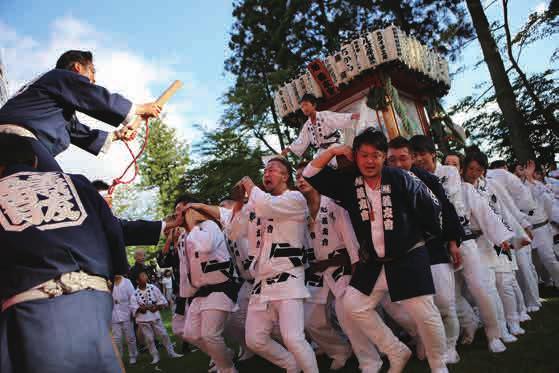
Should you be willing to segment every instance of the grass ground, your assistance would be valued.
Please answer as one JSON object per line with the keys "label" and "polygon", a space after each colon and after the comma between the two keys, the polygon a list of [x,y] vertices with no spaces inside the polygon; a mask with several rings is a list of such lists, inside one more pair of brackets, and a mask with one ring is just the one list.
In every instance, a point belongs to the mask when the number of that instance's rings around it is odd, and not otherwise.
{"label": "grass ground", "polygon": [[[532,320],[525,323],[521,326],[527,331],[526,335],[520,337],[518,342],[508,345],[506,352],[499,354],[491,354],[487,349],[485,339],[481,330],[478,330],[475,341],[471,346],[459,346],[461,361],[458,365],[448,366],[451,373],[559,373],[559,292],[542,288],[541,295],[544,300],[542,309],[538,313],[532,314]],[[170,359],[161,351],[162,361],[155,366],[150,365],[151,358],[148,353],[141,354],[136,366],[127,366],[127,373],[147,373],[156,372],[179,373],[200,373],[207,372],[208,360],[207,356],[200,352],[191,353],[179,359]],[[283,371],[259,358],[253,358],[244,366],[239,369],[240,372],[279,373]],[[427,363],[412,359],[405,369],[406,373],[418,373],[429,372]],[[326,358],[319,357],[320,372],[327,372],[329,363]],[[359,372],[354,364],[343,369],[340,373]],[[164,316],[167,329],[170,330],[170,315],[167,311]]]}

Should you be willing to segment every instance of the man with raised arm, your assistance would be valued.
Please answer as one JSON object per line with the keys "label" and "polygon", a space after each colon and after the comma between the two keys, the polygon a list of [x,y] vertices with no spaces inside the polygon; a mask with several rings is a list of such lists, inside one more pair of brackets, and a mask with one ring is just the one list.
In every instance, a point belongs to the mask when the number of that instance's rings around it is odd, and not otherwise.
{"label": "man with raised arm", "polygon": [[[321,193],[337,201],[347,210],[360,245],[360,259],[344,297],[345,309],[373,343],[389,357],[391,373],[401,372],[411,355],[411,351],[395,336],[376,313],[375,307],[388,292],[392,300],[401,302],[418,326],[420,336],[424,343],[431,370],[438,373],[447,371],[444,360],[446,349],[444,329],[440,315],[433,301],[434,288],[428,252],[425,246],[426,235],[441,235],[441,204],[428,188],[412,173],[396,168],[384,167],[388,145],[385,136],[380,132],[370,128],[354,138],[353,147],[341,146],[328,149],[311,162],[302,175]],[[339,171],[327,166],[331,159],[339,154],[351,159],[355,159],[356,170],[352,172]]]}
{"label": "man with raised arm", "polygon": [[[310,296],[305,284],[304,254],[306,241],[308,209],[305,197],[298,191],[291,191],[288,186],[291,179],[291,167],[284,158],[279,157],[269,160],[264,170],[263,181],[264,190],[256,186],[248,176],[240,181],[249,199],[248,203],[254,210],[255,230],[251,232],[249,252],[250,263],[249,268],[255,278],[255,282],[249,304],[246,325],[246,343],[251,350],[290,373],[302,371],[306,373],[318,373],[316,357],[304,334],[304,299]],[[279,324],[281,335],[286,348],[273,340],[271,334],[275,321]]]}

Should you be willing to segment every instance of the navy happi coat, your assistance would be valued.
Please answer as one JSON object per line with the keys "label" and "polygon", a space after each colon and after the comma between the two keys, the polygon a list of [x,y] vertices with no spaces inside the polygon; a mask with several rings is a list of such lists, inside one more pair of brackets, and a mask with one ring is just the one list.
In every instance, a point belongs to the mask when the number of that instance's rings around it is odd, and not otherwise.
{"label": "navy happi coat", "polygon": [[429,256],[423,242],[428,235],[437,236],[441,234],[441,208],[440,203],[427,186],[412,173],[400,169],[389,167],[383,167],[380,187],[383,212],[385,251],[385,258],[378,258],[373,246],[369,206],[363,179],[360,173],[335,170],[327,166],[314,176],[305,179],[322,194],[335,200],[348,211],[354,229],[360,244],[360,260],[353,275],[350,285],[368,296],[372,291],[379,275],[384,265],[389,292],[392,300],[397,301],[434,293],[434,287],[431,273]]}

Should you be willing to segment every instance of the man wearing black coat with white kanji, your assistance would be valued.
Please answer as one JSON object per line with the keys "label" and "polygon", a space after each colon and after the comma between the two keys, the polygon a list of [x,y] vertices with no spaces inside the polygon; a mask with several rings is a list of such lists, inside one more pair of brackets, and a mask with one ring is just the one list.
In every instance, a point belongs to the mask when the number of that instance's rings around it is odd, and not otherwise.
{"label": "man wearing black coat with white kanji", "polygon": [[39,172],[36,168],[36,157],[29,142],[25,137],[0,133],[0,252],[0,297],[2,310],[0,314],[0,369],[1,373],[122,372],[110,334],[113,301],[107,282],[117,274],[127,274],[128,266],[121,226],[104,201],[86,178],[80,175],[70,175],[59,172]]}
{"label": "man wearing black coat with white kanji", "polygon": [[[441,182],[437,176],[413,165],[414,158],[413,149],[409,141],[402,137],[396,137],[389,142],[389,146],[387,164],[392,167],[400,168],[411,172],[424,182],[427,187],[433,192],[441,204],[442,214],[442,234],[438,236],[430,236],[426,243],[429,253],[432,273],[436,292],[434,298],[435,304],[439,310],[444,324],[447,343],[446,363],[451,364],[458,363],[460,359],[456,349],[460,328],[456,307],[454,268],[460,267],[461,261],[459,246],[465,235],[464,229],[461,223],[455,208],[448,198]],[[393,305],[389,305],[388,308],[392,307],[392,312],[397,311]]]}
{"label": "man wearing black coat with white kanji", "polygon": [[[354,139],[353,149],[346,146],[340,146],[327,150],[312,161],[303,173],[311,185],[321,193],[337,201],[348,211],[357,237],[360,243],[360,261],[356,266],[351,282],[344,296],[344,307],[354,320],[378,348],[388,356],[390,363],[390,372],[401,372],[411,355],[411,351],[397,339],[376,313],[375,308],[388,291],[393,301],[400,301],[417,323],[420,336],[426,346],[426,352],[432,372],[442,373],[447,371],[444,359],[446,348],[444,329],[440,315],[433,301],[434,288],[428,253],[425,244],[426,235],[439,235],[441,231],[441,210],[440,203],[430,190],[411,172],[384,166],[388,146],[384,134],[371,128],[366,130]],[[355,159],[356,171],[333,170],[327,166],[330,159],[338,155],[344,155],[350,159]]]}

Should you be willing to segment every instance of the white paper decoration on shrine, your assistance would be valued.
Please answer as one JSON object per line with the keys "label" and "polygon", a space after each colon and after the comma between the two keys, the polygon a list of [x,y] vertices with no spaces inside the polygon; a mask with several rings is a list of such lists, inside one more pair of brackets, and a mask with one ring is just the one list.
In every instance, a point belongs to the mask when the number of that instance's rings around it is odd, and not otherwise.
{"label": "white paper decoration on shrine", "polygon": [[[426,76],[432,80],[450,87],[450,82],[448,62],[441,56],[420,43],[415,37],[407,35],[395,25],[382,29],[363,33],[357,38],[343,44],[340,50],[325,57],[322,61],[335,86],[339,86],[350,82],[364,71],[374,69],[379,65],[394,61],[399,61],[410,70],[418,72]],[[318,83],[307,69],[303,74],[278,89],[274,98],[274,104],[277,112],[282,117],[294,112],[299,109],[299,101],[305,93],[311,93],[317,97],[322,97],[323,93]]]}

